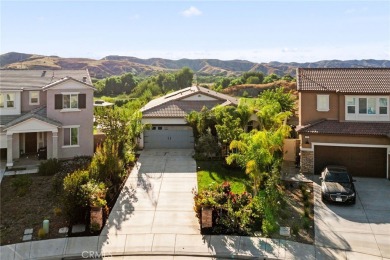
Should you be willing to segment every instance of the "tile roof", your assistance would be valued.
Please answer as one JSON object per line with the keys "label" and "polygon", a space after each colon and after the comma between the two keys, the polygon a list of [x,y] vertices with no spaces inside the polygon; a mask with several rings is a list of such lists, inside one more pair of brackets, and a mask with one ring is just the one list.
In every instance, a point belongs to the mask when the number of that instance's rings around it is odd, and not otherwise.
{"label": "tile roof", "polygon": [[310,68],[297,68],[297,87],[298,91],[322,91],[327,92],[332,91],[344,93],[390,93],[390,68]]}
{"label": "tile roof", "polygon": [[[194,110],[199,111],[205,106],[211,108],[219,104],[228,105],[238,105],[238,101],[236,98],[201,87],[196,86],[192,86],[181,90],[176,91],[159,98],[153,100],[146,104],[141,110],[143,117],[182,117],[189,113],[190,111]],[[216,100],[188,100],[185,101],[181,100],[198,94],[202,94],[213,98]]]}
{"label": "tile roof", "polygon": [[[51,119],[47,117],[47,111],[46,106],[42,106],[44,107],[39,107],[27,113],[20,115],[8,122],[4,124],[4,129],[6,129],[24,121],[33,118],[43,121],[50,124],[58,126],[62,126],[62,123],[58,121]],[[1,118],[3,118],[3,116],[0,117]]]}
{"label": "tile roof", "polygon": [[41,89],[46,86],[68,77],[70,77],[78,81],[83,82],[83,78],[85,77],[85,83],[92,86],[92,82],[88,70],[0,70],[0,86],[2,90],[6,90],[37,89]]}
{"label": "tile roof", "polygon": [[324,120],[302,127],[297,131],[302,134],[322,134],[345,135],[363,135],[384,136],[388,136],[390,139],[390,122],[340,122],[336,120]]}
{"label": "tile roof", "polygon": [[143,117],[178,117],[182,118],[188,114],[192,111],[200,111],[204,106],[210,109],[218,105],[223,103],[223,101],[187,101],[173,100],[156,107],[155,107],[143,112]]}

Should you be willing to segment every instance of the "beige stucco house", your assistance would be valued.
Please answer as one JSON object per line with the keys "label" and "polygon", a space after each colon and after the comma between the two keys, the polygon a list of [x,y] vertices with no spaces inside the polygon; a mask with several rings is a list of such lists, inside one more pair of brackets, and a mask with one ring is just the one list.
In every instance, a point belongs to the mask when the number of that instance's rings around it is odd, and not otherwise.
{"label": "beige stucco house", "polygon": [[319,69],[305,69],[299,68],[297,72],[297,86],[299,94],[299,125],[298,130],[301,141],[301,168],[303,172],[308,172],[319,174],[324,166],[332,164],[345,165],[354,176],[390,178],[390,74],[390,68],[361,68]]}
{"label": "beige stucco house", "polygon": [[36,155],[38,150],[43,147],[47,149],[47,158],[71,158],[78,155],[93,155],[93,94],[94,90],[88,70],[0,70],[0,145],[2,156],[7,158],[7,166],[13,166],[14,160],[27,155]]}
{"label": "beige stucco house", "polygon": [[174,92],[153,100],[146,104],[141,110],[143,116],[142,123],[152,125],[151,129],[146,131],[142,134],[138,145],[143,148],[167,149],[172,148],[179,149],[194,148],[194,140],[192,128],[186,123],[185,116],[192,111],[200,111],[204,107],[211,109],[218,105],[238,105],[238,100],[230,96],[213,91],[209,89],[197,86],[192,86]]}

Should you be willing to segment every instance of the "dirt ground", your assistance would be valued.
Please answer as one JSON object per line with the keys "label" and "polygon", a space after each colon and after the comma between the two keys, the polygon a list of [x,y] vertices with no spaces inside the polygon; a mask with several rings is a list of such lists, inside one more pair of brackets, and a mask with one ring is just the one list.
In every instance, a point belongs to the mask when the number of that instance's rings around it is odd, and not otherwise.
{"label": "dirt ground", "polygon": [[[285,181],[283,187],[285,194],[285,201],[282,205],[282,210],[280,214],[279,224],[283,227],[290,227],[291,233],[291,237],[285,237],[278,234],[271,237],[274,238],[281,238],[302,243],[313,244],[314,242],[314,196],[312,183],[302,183]],[[305,217],[305,207],[307,212]],[[306,192],[306,195],[302,194]],[[305,200],[305,196],[308,198]]]}
{"label": "dirt ground", "polygon": [[[69,225],[58,208],[58,203],[52,191],[52,180],[53,176],[40,176],[33,174],[31,175],[5,176],[1,182],[0,191],[1,212],[0,217],[0,241],[1,245],[23,242],[22,241],[24,230],[29,228],[33,228],[32,240],[39,240],[38,233],[39,229],[42,228],[42,224],[45,219],[49,220],[49,233],[44,239],[65,237],[65,234],[59,234],[59,229]],[[23,178],[23,184],[15,185],[17,178]]]}

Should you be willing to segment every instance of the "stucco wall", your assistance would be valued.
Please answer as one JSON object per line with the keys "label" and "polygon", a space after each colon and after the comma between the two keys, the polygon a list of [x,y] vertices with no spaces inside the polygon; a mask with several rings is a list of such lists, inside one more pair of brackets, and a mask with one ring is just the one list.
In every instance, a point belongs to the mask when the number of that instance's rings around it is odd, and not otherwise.
{"label": "stucco wall", "polygon": [[[299,95],[299,117],[300,125],[306,125],[314,121],[317,121],[323,119],[330,119],[339,120],[339,96],[335,93],[328,93],[300,92]],[[329,95],[329,111],[326,112],[322,111],[317,111],[317,94]]]}
{"label": "stucco wall", "polygon": [[40,91],[39,102],[39,104],[37,105],[30,105],[29,102],[30,101],[29,98],[30,91],[23,91],[21,94],[21,110],[22,112],[26,112],[30,111],[35,108],[46,105],[46,92]]}
{"label": "stucco wall", "polygon": [[[93,89],[87,87],[79,83],[71,81],[68,81],[56,87],[47,90],[47,113],[48,117],[61,122],[65,126],[79,126],[79,147],[63,147],[64,141],[63,129],[60,127],[58,134],[58,158],[71,158],[77,155],[92,155],[93,153]],[[55,95],[65,93],[67,92],[77,92],[80,94],[86,94],[86,109],[79,109],[82,111],[61,112],[61,110],[55,110]]]}

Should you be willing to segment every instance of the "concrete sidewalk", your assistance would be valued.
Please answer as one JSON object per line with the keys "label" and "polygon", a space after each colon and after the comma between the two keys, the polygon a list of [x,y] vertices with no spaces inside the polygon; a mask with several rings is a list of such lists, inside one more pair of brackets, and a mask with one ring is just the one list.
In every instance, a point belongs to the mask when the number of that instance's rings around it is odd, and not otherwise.
{"label": "concrete sidewalk", "polygon": [[193,209],[193,195],[190,191],[197,186],[196,175],[196,163],[191,157],[193,150],[144,150],[141,155],[137,164],[127,181],[112,211],[100,236],[88,237],[74,237],[37,241],[1,246],[0,251],[0,259],[12,260],[21,259],[102,259],[187,259],[193,257],[211,258],[282,259],[387,259],[378,254],[366,254],[343,249],[334,249],[321,245],[310,245],[298,243],[282,239],[273,239],[257,237],[200,235],[199,225]]}
{"label": "concrete sidewalk", "polygon": [[382,257],[345,250],[341,250],[298,243],[286,240],[255,237],[231,236],[207,236],[188,234],[154,234],[147,233],[143,234],[85,237],[76,237],[37,241],[8,245],[0,247],[0,257],[7,260],[28,259],[81,259],[85,258],[100,259],[141,259],[159,259],[163,256],[179,256],[217,258],[270,259],[354,259],[387,259]]}

